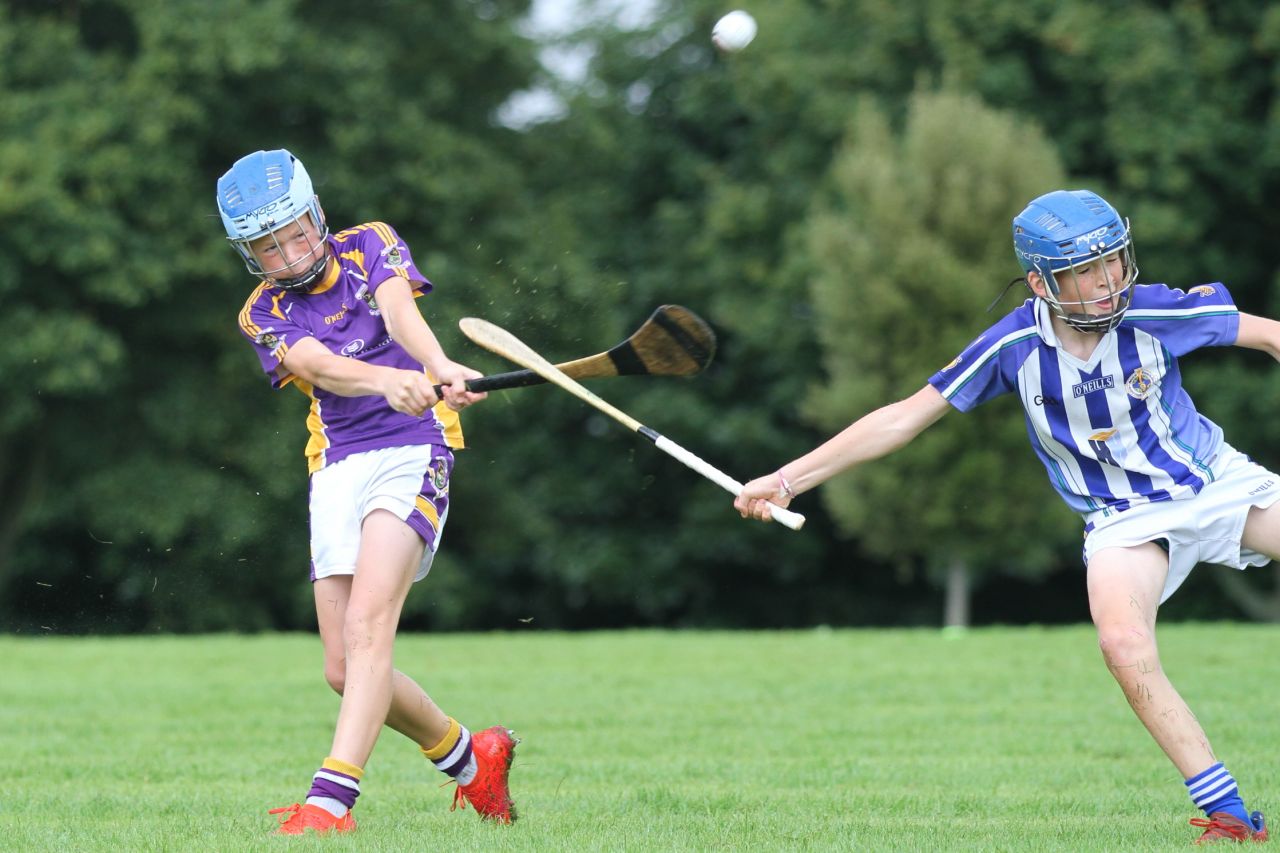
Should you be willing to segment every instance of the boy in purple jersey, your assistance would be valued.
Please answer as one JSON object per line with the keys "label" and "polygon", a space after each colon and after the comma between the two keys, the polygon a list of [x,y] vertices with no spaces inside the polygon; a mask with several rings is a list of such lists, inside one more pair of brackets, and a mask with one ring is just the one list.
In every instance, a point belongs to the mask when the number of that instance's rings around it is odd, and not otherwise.
{"label": "boy in purple jersey", "polygon": [[1137,273],[1128,225],[1109,203],[1089,191],[1056,191],[1037,198],[1013,220],[1014,246],[1032,298],[988,329],[914,395],[866,414],[819,447],[746,485],[734,505],[743,516],[769,522],[768,502],[787,507],[793,498],[845,470],[900,449],[953,408],[964,411],[1002,393],[1017,393],[1023,402],[1030,441],[1061,497],[1084,518],[1088,597],[1104,660],[1138,717],[1182,775],[1192,800],[1207,816],[1190,821],[1204,830],[1197,843],[1268,839],[1263,814],[1247,811],[1233,777],[1215,755],[1205,734],[1161,667],[1155,636],[1157,609],[1201,560],[1242,569],[1280,558],[1280,478],[1225,443],[1221,429],[1198,413],[1182,387],[1177,357],[1201,346],[1230,345],[1261,350],[1280,360],[1280,322],[1239,312],[1220,282],[1181,291],[1161,285],[1134,285]]}
{"label": "boy in purple jersey", "polygon": [[[368,758],[384,724],[409,737],[436,767],[457,781],[454,805],[470,803],[484,819],[507,823],[517,818],[507,782],[515,741],[507,728],[495,726],[475,734],[441,711],[415,682],[392,666],[392,651],[398,620],[410,586],[428,573],[447,515],[454,448],[462,446],[457,412],[486,396],[467,391],[465,381],[481,374],[448,359],[413,300],[433,287],[417,269],[407,247],[389,225],[373,222],[331,235],[306,170],[287,150],[259,151],[240,159],[217,183],[218,206],[228,238],[259,283],[241,311],[239,323],[275,388],[293,384],[310,399],[308,459],[310,473],[311,573],[327,683],[342,697],[330,753],[314,776],[305,802],[279,809],[281,834],[354,830],[353,809]],[[432,383],[443,385],[443,400],[438,399]]]}

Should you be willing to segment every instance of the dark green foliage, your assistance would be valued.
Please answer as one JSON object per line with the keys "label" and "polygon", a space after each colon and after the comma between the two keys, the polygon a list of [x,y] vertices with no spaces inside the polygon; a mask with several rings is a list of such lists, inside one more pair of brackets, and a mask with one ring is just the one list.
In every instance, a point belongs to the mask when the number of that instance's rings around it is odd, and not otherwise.
{"label": "dark green foliage", "polygon": [[[707,36],[723,6],[707,1],[663,4],[653,25],[635,32],[594,25],[569,40],[593,50],[587,81],[563,86],[567,115],[519,133],[494,118],[511,93],[544,81],[535,45],[517,33],[528,0],[381,0],[354,5],[322,0],[90,0],[0,3],[0,292],[10,320],[0,358],[0,626],[15,631],[203,630],[309,626],[302,396],[271,392],[233,324],[252,283],[223,244],[212,197],[215,178],[244,152],[287,145],[305,159],[333,225],[383,219],[398,227],[438,290],[420,304],[451,355],[490,373],[510,368],[457,334],[455,319],[472,313],[505,325],[551,358],[568,359],[612,346],[663,301],[688,305],[713,323],[721,345],[710,371],[690,381],[619,379],[596,387],[608,399],[740,478],[771,470],[870,408],[912,392],[990,319],[981,309],[1015,273],[1006,223],[1028,196],[1062,180],[1106,193],[1133,221],[1143,279],[1181,285],[1223,279],[1246,311],[1275,312],[1280,148],[1275,106],[1280,13],[1249,3],[1150,3],[777,0],[758,9],[760,37],[741,55],[716,55]],[[1076,572],[1075,534],[1027,450],[1016,405],[945,419],[908,453],[800,501],[811,522],[801,535],[739,521],[725,494],[567,395],[547,388],[498,393],[465,416],[468,436],[440,561],[405,611],[410,627],[673,625],[778,625],[936,621],[923,571],[958,553],[976,568],[1038,580],[1061,564]],[[1273,466],[1274,366],[1257,353],[1197,354],[1188,363],[1188,385],[1234,443]],[[915,527],[868,523],[867,509],[906,483],[928,482],[960,446],[963,460],[933,493],[906,494],[929,541],[895,548]],[[1059,619],[1068,613],[990,606],[989,588],[978,592],[984,619]],[[993,503],[983,485],[1016,470],[1016,490]],[[974,536],[955,525],[978,502]],[[875,377],[847,371],[873,362]]]}
{"label": "dark green foliage", "polygon": [[[1008,231],[992,223],[1063,181],[1056,153],[1038,128],[986,107],[974,95],[920,93],[911,98],[901,138],[892,134],[878,109],[863,109],[833,162],[829,183],[808,221],[807,254],[827,382],[812,389],[807,408],[818,424],[835,433],[858,414],[912,394],[989,325],[1027,296],[1020,286],[990,315],[983,314],[1011,273]],[[1078,524],[1053,493],[1027,443],[1021,410],[1011,398],[990,403],[965,416],[952,414],[901,451],[832,482],[823,492],[840,525],[881,558],[912,557],[939,571],[956,558],[979,568],[1042,576],[1059,558],[1074,559],[1070,546],[1079,538]]]}
{"label": "dark green foliage", "polygon": [[468,303],[466,286],[493,262],[492,247],[477,252],[477,221],[485,221],[485,244],[517,231],[502,220],[519,212],[508,149],[516,135],[492,124],[489,114],[535,70],[534,49],[508,23],[528,6],[523,1],[486,4],[500,22],[481,18],[475,4],[284,2],[87,2],[80,4],[29,4],[0,15],[0,146],[0,292],[12,307],[10,332],[0,362],[10,402],[0,416],[0,587],[15,606],[0,617],[9,628],[70,630],[267,628],[308,622],[305,493],[305,400],[293,390],[273,395],[234,324],[253,283],[223,243],[212,195],[216,177],[244,152],[285,145],[307,160],[328,214],[339,226],[378,217],[398,224],[459,314]]}

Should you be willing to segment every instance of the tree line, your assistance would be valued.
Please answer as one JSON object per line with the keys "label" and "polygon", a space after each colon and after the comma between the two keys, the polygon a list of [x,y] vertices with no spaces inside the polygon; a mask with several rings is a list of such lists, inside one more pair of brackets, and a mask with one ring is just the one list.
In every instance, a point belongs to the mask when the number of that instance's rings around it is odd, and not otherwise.
{"label": "tree line", "polygon": [[[75,3],[10,0],[0,6],[0,291],[11,320],[0,358],[0,627],[24,633],[295,629],[309,626],[303,398],[269,390],[234,323],[252,283],[224,243],[213,200],[216,177],[246,151],[287,146],[306,162],[331,223],[392,222],[437,290],[419,303],[450,355],[488,373],[510,369],[457,332],[457,318],[478,315],[507,327],[555,361],[599,351],[622,339],[660,303],[682,303],[710,321],[720,340],[715,362],[696,379],[614,379],[594,386],[601,395],[743,479],[772,469],[873,407],[911,393],[995,318],[984,310],[1016,272],[1007,224],[1028,199],[1053,188],[1085,186],[1106,195],[1132,222],[1142,280],[1185,286],[1222,280],[1244,310],[1268,315],[1276,306],[1279,11],[1245,3],[1133,3],[1101,13],[1091,2],[773,2],[755,9],[761,35],[739,55],[716,54],[707,35],[721,8],[708,0],[661,4],[640,30],[589,20],[558,45],[590,58],[584,80],[553,79],[537,61],[542,45],[522,35],[528,0],[390,0],[353,9],[330,0],[81,0]],[[838,479],[799,503],[811,522],[800,535],[739,520],[724,494],[563,392],[534,388],[498,393],[466,413],[448,526],[432,576],[408,601],[408,627],[450,629],[938,623],[948,586],[977,622],[1085,620],[1078,520],[1059,504],[1030,451],[1012,400],[944,420],[904,452]],[[1187,387],[1233,443],[1272,468],[1280,386],[1266,358],[1225,349],[1186,360]],[[1280,619],[1278,575],[1203,569],[1167,609],[1172,616]],[[536,86],[557,92],[563,113],[525,128],[497,120],[512,94]]]}

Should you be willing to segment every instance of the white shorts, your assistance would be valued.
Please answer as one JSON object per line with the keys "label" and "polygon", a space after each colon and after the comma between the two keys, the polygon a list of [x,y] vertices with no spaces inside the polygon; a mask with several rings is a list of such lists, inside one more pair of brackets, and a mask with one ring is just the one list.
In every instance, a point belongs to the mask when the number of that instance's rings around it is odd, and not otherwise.
{"label": "white shorts", "polygon": [[1193,568],[1200,562],[1220,564],[1240,570],[1269,563],[1271,558],[1258,552],[1242,548],[1240,542],[1249,511],[1252,507],[1268,508],[1280,498],[1280,477],[1254,462],[1244,454],[1224,444],[1213,464],[1215,479],[1192,498],[1145,504],[1104,518],[1100,511],[1085,518],[1095,526],[1086,534],[1084,553],[1086,565],[1095,553],[1108,547],[1130,547],[1154,541],[1166,545],[1169,553],[1169,569],[1160,602],[1164,602],[1183,583]]}
{"label": "white shorts", "polygon": [[432,445],[411,445],[355,453],[313,474],[310,479],[311,579],[355,574],[363,520],[376,509],[387,510],[405,522],[421,536],[426,546],[414,581],[422,580],[429,571],[447,517],[449,502],[449,482],[454,462],[452,453],[447,447]]}

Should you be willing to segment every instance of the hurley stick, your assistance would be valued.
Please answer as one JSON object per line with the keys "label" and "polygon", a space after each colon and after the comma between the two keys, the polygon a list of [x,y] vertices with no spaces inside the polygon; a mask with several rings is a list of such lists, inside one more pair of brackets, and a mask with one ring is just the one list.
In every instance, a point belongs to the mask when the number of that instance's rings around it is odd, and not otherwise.
{"label": "hurley stick", "polygon": [[[630,375],[687,376],[697,374],[709,364],[715,354],[716,340],[713,330],[704,321],[689,309],[676,305],[663,305],[656,309],[646,322],[627,339],[605,352],[556,365],[561,372],[575,380]],[[467,389],[476,393],[545,383],[546,379],[534,371],[526,369],[467,380]],[[442,386],[435,385],[437,398],[442,395]]]}
{"label": "hurley stick", "polygon": [[[479,345],[531,370],[546,380],[563,388],[652,442],[660,449],[736,496],[742,492],[742,484],[677,444],[608,403],[578,383],[510,333],[493,324],[478,318],[463,318],[459,325],[465,335]],[[804,516],[770,503],[770,511],[773,518],[793,530],[798,530],[804,525]]]}

